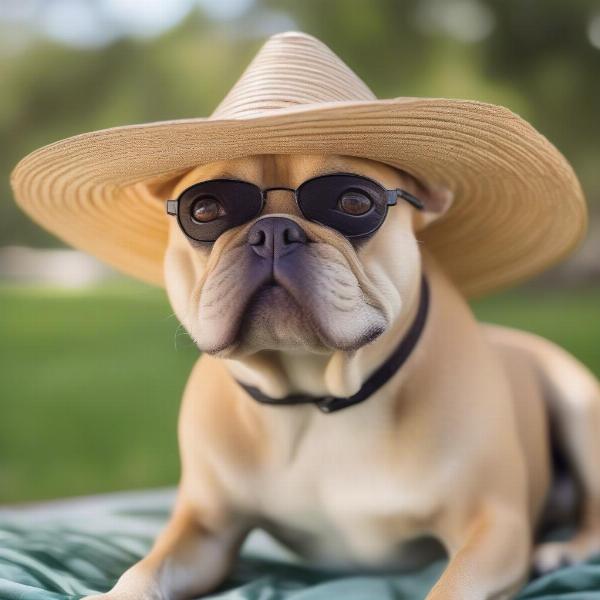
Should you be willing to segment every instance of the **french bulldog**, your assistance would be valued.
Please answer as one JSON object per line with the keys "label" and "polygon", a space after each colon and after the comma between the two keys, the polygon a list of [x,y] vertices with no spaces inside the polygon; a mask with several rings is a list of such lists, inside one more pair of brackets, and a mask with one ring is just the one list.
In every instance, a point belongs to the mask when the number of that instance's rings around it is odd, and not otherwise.
{"label": "french bulldog", "polygon": [[[147,556],[124,573],[110,592],[88,597],[97,600],[185,600],[212,592],[226,577],[244,539],[256,527],[264,529],[308,561],[350,568],[411,568],[443,553],[449,562],[426,600],[481,600],[513,597],[533,569],[542,572],[585,559],[600,548],[600,388],[592,373],[560,347],[531,333],[477,322],[465,298],[418,239],[422,230],[452,208],[452,192],[420,181],[391,166],[362,158],[330,155],[259,155],[201,165],[174,181],[171,197],[182,197],[197,184],[217,180],[246,182],[265,191],[261,207],[225,206],[211,194],[186,205],[194,214],[171,218],[164,267],[167,294],[175,314],[202,353],[185,387],[178,428],[182,472],[171,518]],[[406,200],[387,207],[376,228],[356,237],[311,213],[295,193],[305,181],[334,174],[356,175],[373,181],[386,190],[404,190]],[[571,510],[577,533],[567,541],[535,544],[554,503],[555,470],[550,455],[555,444],[566,458],[577,495]],[[400,367],[361,401],[328,413],[313,402],[284,403],[284,398],[349,398],[357,393],[411,331],[428,292],[426,319]],[[356,189],[331,210],[350,227],[374,207]],[[226,215],[234,226],[216,227]],[[192,238],[186,222],[201,233]]]}

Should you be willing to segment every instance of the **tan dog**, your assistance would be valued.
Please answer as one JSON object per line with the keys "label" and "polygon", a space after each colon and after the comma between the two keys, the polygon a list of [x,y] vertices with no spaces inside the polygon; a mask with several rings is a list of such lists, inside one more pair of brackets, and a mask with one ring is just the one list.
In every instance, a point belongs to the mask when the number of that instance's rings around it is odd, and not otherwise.
{"label": "tan dog", "polygon": [[[449,565],[429,595],[428,600],[510,598],[526,578],[533,556],[538,569],[547,571],[564,562],[582,560],[600,548],[600,395],[597,382],[586,369],[558,347],[534,335],[477,323],[462,296],[418,243],[419,230],[446,211],[452,200],[443,190],[428,191],[394,168],[364,159],[335,156],[266,155],[214,163],[193,170],[177,182],[173,197],[195,182],[220,177],[241,179],[261,185],[295,187],[318,174],[347,171],[371,177],[388,188],[402,187],[424,200],[424,213],[402,202],[391,209],[382,227],[366,241],[354,244],[335,231],[302,218],[290,191],[271,191],[260,218],[283,215],[298,224],[306,234],[302,258],[307,265],[294,296],[276,284],[250,295],[243,251],[253,221],[223,233],[214,244],[191,244],[172,218],[164,266],[168,295],[176,315],[204,353],[195,366],[185,390],[179,424],[182,471],[177,501],[171,520],[147,557],[127,571],[109,594],[93,597],[114,600],[186,599],[209,592],[224,579],[246,534],[260,525],[304,556],[333,564],[405,567],[418,556],[416,540],[434,538],[449,554]],[[328,416],[311,405],[271,406],[255,402],[233,378],[277,399],[291,393],[343,396],[355,393],[369,374],[385,360],[411,324],[417,309],[422,270],[429,280],[431,301],[425,329],[410,357],[390,381],[364,402]],[[533,537],[549,494],[551,479],[548,415],[556,419],[560,441],[574,467],[582,489],[579,533],[570,541],[533,547]]]}

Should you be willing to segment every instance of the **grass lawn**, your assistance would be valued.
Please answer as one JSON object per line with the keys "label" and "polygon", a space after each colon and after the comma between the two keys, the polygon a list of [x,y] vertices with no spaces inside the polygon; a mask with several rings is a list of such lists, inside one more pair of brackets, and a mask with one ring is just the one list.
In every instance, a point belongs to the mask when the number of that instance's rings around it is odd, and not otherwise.
{"label": "grass lawn", "polygon": [[175,483],[178,476],[178,459],[175,433],[178,405],[187,376],[198,354],[191,340],[182,333],[162,291],[139,284],[114,284],[88,292],[78,292],[10,287],[0,289],[0,502],[21,501]]}
{"label": "grass lawn", "polygon": [[[177,324],[163,291],[138,283],[114,283],[86,292],[0,285],[0,502],[16,502],[123,489],[175,484],[178,477],[176,418],[180,397],[190,370],[198,354],[192,342]],[[566,347],[600,375],[600,288],[571,291],[523,291],[507,293],[477,302],[473,307],[482,320],[511,325],[540,333]]]}

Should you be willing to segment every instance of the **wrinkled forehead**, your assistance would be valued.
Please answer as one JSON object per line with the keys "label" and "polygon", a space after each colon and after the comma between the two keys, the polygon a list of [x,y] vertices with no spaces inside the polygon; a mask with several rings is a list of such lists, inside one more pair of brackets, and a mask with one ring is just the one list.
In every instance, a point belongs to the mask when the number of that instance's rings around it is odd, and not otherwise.
{"label": "wrinkled forehead", "polygon": [[174,189],[175,196],[180,194],[183,190],[197,182],[217,178],[225,178],[238,179],[251,182],[263,187],[276,186],[297,187],[304,181],[314,176],[330,173],[342,172],[359,174],[375,179],[387,187],[397,187],[402,185],[406,177],[401,171],[383,163],[362,158],[337,155],[309,155],[275,154],[273,155],[259,155],[214,162],[196,167],[187,173],[179,180]]}

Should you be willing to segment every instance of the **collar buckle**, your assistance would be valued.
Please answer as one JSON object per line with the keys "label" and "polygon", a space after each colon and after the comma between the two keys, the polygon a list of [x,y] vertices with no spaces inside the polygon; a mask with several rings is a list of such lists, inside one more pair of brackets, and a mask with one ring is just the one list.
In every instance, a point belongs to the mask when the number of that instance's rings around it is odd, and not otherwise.
{"label": "collar buckle", "polygon": [[318,399],[315,403],[321,412],[328,414],[337,410],[345,406],[349,399],[343,397],[325,396],[325,397]]}

